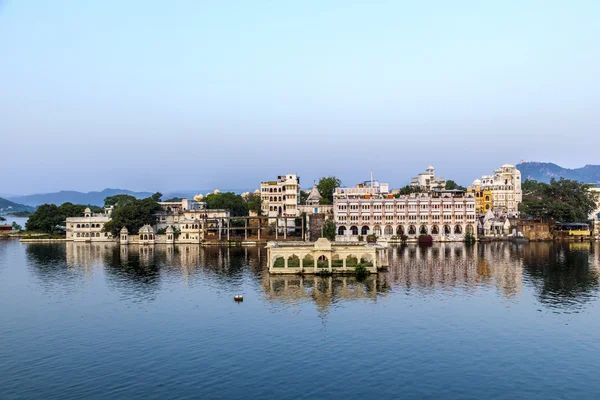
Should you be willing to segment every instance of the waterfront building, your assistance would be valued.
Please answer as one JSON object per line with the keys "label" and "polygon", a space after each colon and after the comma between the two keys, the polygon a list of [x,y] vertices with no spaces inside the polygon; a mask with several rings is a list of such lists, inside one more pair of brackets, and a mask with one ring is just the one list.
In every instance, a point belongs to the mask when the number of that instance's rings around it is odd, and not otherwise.
{"label": "waterfront building", "polygon": [[380,238],[389,238],[406,236],[410,239],[415,239],[420,235],[431,235],[435,241],[463,241],[468,233],[476,237],[477,233],[476,224],[475,197],[471,190],[465,192],[447,191],[436,191],[432,193],[416,193],[394,197],[386,191],[377,191],[373,188],[363,191],[361,186],[356,188],[337,188],[334,194],[334,218],[337,228],[337,240],[344,241],[360,240],[359,236],[367,236],[372,234]]}
{"label": "waterfront building", "polygon": [[315,243],[295,242],[268,242],[267,247],[267,256],[270,273],[276,274],[316,273],[323,271],[342,273],[353,273],[358,264],[362,264],[370,273],[376,273],[378,269],[387,266],[387,247],[374,244],[354,243],[350,242],[342,243],[331,242],[325,238],[320,238]]}
{"label": "waterfront building", "polygon": [[274,222],[277,217],[287,217],[292,218],[292,223],[294,222],[293,219],[299,215],[298,207],[300,196],[300,179],[294,174],[277,176],[277,180],[261,182],[260,191],[263,215],[270,217],[269,222]]}
{"label": "waterfront building", "polygon": [[508,236],[510,232],[511,225],[509,220],[506,215],[500,216],[495,216],[491,210],[488,210],[484,215],[479,218],[478,225],[478,234],[488,237],[501,237]]}
{"label": "waterfront building", "polygon": [[104,232],[104,225],[110,221],[110,215],[114,208],[113,206],[109,207],[105,207],[103,213],[92,213],[90,208],[85,208],[83,216],[79,217],[70,217],[66,219],[66,238],[75,241],[113,241],[112,234],[109,232]]}
{"label": "waterfront building", "polygon": [[445,189],[446,185],[446,179],[443,177],[435,176],[435,170],[433,166],[429,166],[424,173],[420,173],[418,176],[411,178],[411,186],[416,187],[420,187],[424,189],[428,192],[431,192],[435,190],[441,190]]}
{"label": "waterfront building", "polygon": [[206,209],[206,203],[187,199],[183,199],[178,202],[160,202],[162,210],[156,214],[157,219],[156,228],[157,232],[171,228],[179,233],[176,239],[177,243],[198,243],[203,240],[208,236],[219,236],[222,232],[228,222],[231,215],[229,210],[221,209]]}
{"label": "waterfront building", "polygon": [[[519,204],[522,202],[521,177],[520,171],[513,165],[506,164],[495,170],[493,175],[484,175],[480,180],[478,179],[473,182],[473,189],[478,200],[478,208],[481,215],[489,210],[485,208],[489,206],[495,215],[507,214],[510,216],[517,216]],[[491,199],[491,204],[488,200]]]}

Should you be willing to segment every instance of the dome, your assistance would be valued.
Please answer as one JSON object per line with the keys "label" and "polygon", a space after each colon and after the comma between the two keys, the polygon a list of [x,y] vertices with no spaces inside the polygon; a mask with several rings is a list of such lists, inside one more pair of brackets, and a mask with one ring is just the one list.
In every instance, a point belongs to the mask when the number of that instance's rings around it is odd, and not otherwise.
{"label": "dome", "polygon": [[144,225],[139,229],[139,233],[154,233],[153,228],[149,225]]}
{"label": "dome", "polygon": [[244,200],[248,200],[248,199],[250,196],[250,192],[245,192],[241,194],[241,196]]}
{"label": "dome", "polygon": [[473,181],[473,186],[480,186],[481,184],[481,180],[477,179]]}
{"label": "dome", "polygon": [[306,203],[309,205],[314,205],[319,204],[321,197],[321,196],[315,183],[308,197],[307,198]]}
{"label": "dome", "polygon": [[219,189],[215,189],[213,192],[213,194],[219,194],[220,192],[220,190]]}
{"label": "dome", "polygon": [[174,231],[172,227],[170,226],[168,226],[166,230],[166,233],[173,233]]}
{"label": "dome", "polygon": [[260,194],[260,190],[258,189],[257,188],[254,192],[254,194]]}
{"label": "dome", "polygon": [[431,164],[430,166],[428,166],[427,170],[434,170],[434,168]]}
{"label": "dome", "polygon": [[127,230],[126,226],[123,226],[121,230],[119,231],[122,233],[128,233],[128,228]]}
{"label": "dome", "polygon": [[193,201],[201,202],[204,198],[205,197],[201,194],[196,194],[198,195],[195,195],[193,199],[195,200]]}
{"label": "dome", "polygon": [[88,207],[83,211],[86,213],[91,213],[91,209]]}

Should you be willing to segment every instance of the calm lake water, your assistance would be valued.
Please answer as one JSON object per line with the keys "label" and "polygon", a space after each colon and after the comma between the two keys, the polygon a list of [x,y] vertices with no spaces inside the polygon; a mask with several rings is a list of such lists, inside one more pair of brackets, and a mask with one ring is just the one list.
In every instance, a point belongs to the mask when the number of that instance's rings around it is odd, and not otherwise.
{"label": "calm lake water", "polygon": [[[600,397],[600,244],[524,244],[496,243],[466,247],[461,244],[435,245],[426,249],[415,246],[391,249],[389,271],[359,283],[352,278],[275,277],[266,272],[264,248],[202,248],[195,246],[157,247],[153,250],[102,244],[22,244],[14,240],[0,241],[0,399],[163,399],[167,398],[212,399],[291,399],[339,398],[343,399],[452,398],[596,399]],[[244,303],[238,304],[232,300],[235,294],[244,294]]]}

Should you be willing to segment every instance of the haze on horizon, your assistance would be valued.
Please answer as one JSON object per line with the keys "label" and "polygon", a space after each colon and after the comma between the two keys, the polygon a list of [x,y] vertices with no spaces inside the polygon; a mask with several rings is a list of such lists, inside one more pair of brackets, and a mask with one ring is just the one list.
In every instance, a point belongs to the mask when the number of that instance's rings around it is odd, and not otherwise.
{"label": "haze on horizon", "polygon": [[569,168],[599,163],[594,151],[600,145],[598,112],[600,101],[599,1],[530,1],[526,2],[432,1],[305,1],[296,3],[264,1],[230,3],[195,1],[115,1],[89,2],[58,0],[52,2],[0,1],[0,142],[4,167],[0,193],[21,194],[65,190],[90,191],[111,187],[162,192],[185,189],[250,188],[290,171],[299,174],[304,188],[323,175],[336,175],[349,185],[367,179],[372,168],[377,178],[399,188],[432,163],[439,174],[466,185],[503,164],[522,161],[551,161]]}

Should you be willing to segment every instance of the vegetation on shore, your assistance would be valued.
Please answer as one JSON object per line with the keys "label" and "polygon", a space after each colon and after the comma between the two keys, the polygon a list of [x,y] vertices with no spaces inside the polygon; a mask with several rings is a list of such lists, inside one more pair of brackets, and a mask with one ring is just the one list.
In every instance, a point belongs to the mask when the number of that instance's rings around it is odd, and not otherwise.
{"label": "vegetation on shore", "polygon": [[156,221],[156,214],[162,209],[159,204],[162,194],[158,192],[149,197],[139,200],[132,196],[126,195],[119,195],[107,197],[105,201],[106,206],[112,205],[115,207],[112,212],[110,221],[104,225],[104,230],[110,233],[117,238],[122,227],[126,227],[130,233],[137,233],[142,226],[147,225],[155,225]]}
{"label": "vegetation on shore", "polygon": [[590,185],[575,181],[562,178],[558,180],[552,178],[549,184],[532,180],[526,180],[522,183],[523,201],[520,206],[521,216],[539,219],[543,219],[554,222],[583,222],[589,220],[590,215],[597,207],[597,195],[589,190]]}
{"label": "vegetation on shore", "polygon": [[44,204],[39,206],[34,213],[30,215],[25,227],[27,231],[46,233],[51,233],[59,231],[59,227],[64,226],[67,217],[81,216],[86,208],[91,208],[93,212],[100,212],[103,210],[98,207],[86,205],[78,205],[70,203],[64,203],[59,206],[52,204]]}

